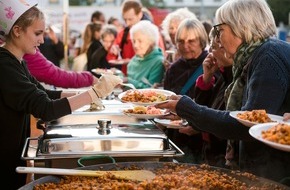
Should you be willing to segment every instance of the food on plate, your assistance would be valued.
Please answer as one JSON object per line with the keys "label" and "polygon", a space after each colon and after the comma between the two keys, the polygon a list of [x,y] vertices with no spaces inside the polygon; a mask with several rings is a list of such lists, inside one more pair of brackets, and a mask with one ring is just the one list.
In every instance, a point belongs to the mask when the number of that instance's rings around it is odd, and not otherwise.
{"label": "food on plate", "polygon": [[144,106],[137,106],[132,109],[128,109],[124,110],[124,113],[128,113],[139,114],[146,114],[147,110],[148,109]]}
{"label": "food on plate", "polygon": [[157,115],[159,115],[163,113],[161,109],[157,108],[156,108],[153,106],[149,106],[148,108],[147,106],[147,110],[146,114]]}
{"label": "food on plate", "polygon": [[106,69],[100,68],[95,68],[97,69],[92,69],[93,72],[99,74],[115,74],[115,75],[121,72],[121,71],[115,68]]}
{"label": "food on plate", "polygon": [[284,123],[280,123],[278,124],[273,126],[266,130],[262,131],[261,135],[263,139],[271,141],[277,143],[285,145],[290,145],[290,125]]}
{"label": "food on plate", "polygon": [[100,105],[94,102],[92,102],[91,104],[90,102],[90,107],[86,110],[84,111],[86,112],[90,112],[104,110],[105,108],[105,106],[101,104]]}
{"label": "food on plate", "polygon": [[127,91],[126,92],[122,98],[121,99],[122,101],[129,102],[140,102],[144,103],[159,102],[164,101],[168,98],[163,94],[159,93],[152,90],[147,90],[141,91],[133,89]]}
{"label": "food on plate", "polygon": [[160,115],[162,114],[162,110],[154,107],[152,106],[144,107],[146,106],[136,106],[132,109],[128,109],[124,110],[124,113],[139,114],[145,114],[156,115]]}
{"label": "food on plate", "polygon": [[94,70],[94,72],[102,74],[114,74],[114,73],[111,69],[107,69],[97,68]]}
{"label": "food on plate", "polygon": [[265,110],[261,109],[262,110],[258,110],[246,111],[242,113],[238,113],[237,116],[240,119],[247,120],[251,122],[262,123],[273,122],[268,115]]}
{"label": "food on plate", "polygon": [[[65,176],[61,179],[59,183],[48,183],[39,184],[34,187],[34,190],[55,189],[139,189],[137,190],[154,189],[261,189],[265,190],[280,189],[277,185],[267,182],[259,182],[260,179],[250,173],[234,171],[230,172],[224,172],[220,170],[215,170],[204,164],[199,166],[183,164],[167,164],[153,171],[157,175],[150,181],[144,181],[140,182],[131,180],[123,180],[115,178],[112,174],[110,174],[100,177]],[[136,165],[131,167],[135,169],[139,169]],[[124,168],[124,170],[132,169],[131,168]]]}

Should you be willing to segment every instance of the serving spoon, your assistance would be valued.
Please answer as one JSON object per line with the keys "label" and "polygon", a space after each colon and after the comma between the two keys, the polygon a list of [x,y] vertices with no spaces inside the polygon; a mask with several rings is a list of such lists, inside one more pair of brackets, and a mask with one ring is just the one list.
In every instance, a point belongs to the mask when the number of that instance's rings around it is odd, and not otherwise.
{"label": "serving spoon", "polygon": [[30,173],[39,174],[58,175],[62,175],[83,176],[96,176],[98,177],[103,176],[107,174],[111,174],[115,176],[115,177],[119,179],[132,180],[142,181],[147,180],[152,180],[155,176],[155,175],[152,171],[146,170],[128,170],[108,171],[103,171],[83,170],[71,169],[51,168],[31,167],[17,167],[16,170],[17,173]]}

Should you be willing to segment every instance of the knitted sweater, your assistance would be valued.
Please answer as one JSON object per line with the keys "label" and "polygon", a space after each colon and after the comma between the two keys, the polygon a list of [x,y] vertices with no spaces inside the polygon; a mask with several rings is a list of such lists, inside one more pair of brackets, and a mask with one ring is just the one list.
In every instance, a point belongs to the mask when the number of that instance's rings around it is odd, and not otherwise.
{"label": "knitted sweater", "polygon": [[151,86],[147,84],[146,84],[140,80],[144,77],[147,78],[150,82],[152,84],[157,83],[161,83],[164,75],[165,69],[164,71],[163,60],[164,58],[161,49],[156,47],[148,54],[143,58],[138,57],[140,56],[135,55],[130,61],[128,65],[128,82],[133,84],[136,88],[148,88]]}
{"label": "knitted sweater", "polygon": [[[243,125],[233,118],[231,118],[228,111],[224,111],[216,110],[203,106],[197,104],[188,97],[183,96],[176,106],[177,114],[191,122],[199,129],[203,131],[209,132],[221,138],[240,140],[240,168],[260,176],[272,179],[278,181],[285,177],[290,176],[290,153],[274,149],[261,143],[250,136],[248,132],[249,128]],[[246,90],[244,92],[242,110],[265,109],[268,113],[281,115],[285,112],[290,112],[290,47],[289,43],[284,42],[274,39],[270,39],[255,51],[248,69],[247,76]]]}

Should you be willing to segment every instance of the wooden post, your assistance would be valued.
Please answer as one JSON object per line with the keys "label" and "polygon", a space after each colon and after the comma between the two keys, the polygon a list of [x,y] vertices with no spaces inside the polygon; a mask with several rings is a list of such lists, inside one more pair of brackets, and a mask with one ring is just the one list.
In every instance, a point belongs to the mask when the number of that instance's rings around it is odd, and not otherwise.
{"label": "wooden post", "polygon": [[69,26],[68,22],[69,18],[69,0],[63,0],[63,35],[64,51],[64,69],[69,70],[68,59],[69,50],[68,45],[69,39]]}

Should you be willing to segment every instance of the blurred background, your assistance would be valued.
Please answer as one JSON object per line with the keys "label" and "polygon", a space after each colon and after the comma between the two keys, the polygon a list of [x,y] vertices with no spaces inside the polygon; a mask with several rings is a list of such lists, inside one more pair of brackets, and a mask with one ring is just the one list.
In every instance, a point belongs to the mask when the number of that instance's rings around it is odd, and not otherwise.
{"label": "blurred background", "polygon": [[[70,51],[69,46],[72,46],[76,39],[81,35],[84,30],[86,25],[90,22],[91,16],[93,12],[98,11],[102,12],[107,20],[111,17],[116,17],[123,25],[123,21],[121,11],[121,5],[124,0],[41,0],[38,5],[46,14],[47,25],[51,27],[65,45],[65,51]],[[147,8],[152,15],[154,23],[161,28],[161,23],[168,13],[176,9],[186,7],[191,11],[195,13],[200,20],[215,23],[214,19],[215,11],[224,3],[229,0],[141,0],[143,6]],[[289,25],[290,21],[290,0],[266,0],[270,6],[274,16],[277,28],[277,32],[278,38],[290,42],[290,29]],[[64,67],[69,67],[70,62],[70,55],[74,53],[67,53],[68,57],[64,57]]]}

